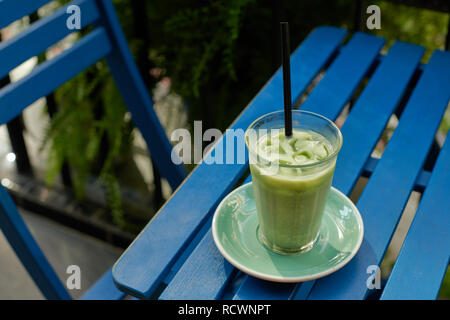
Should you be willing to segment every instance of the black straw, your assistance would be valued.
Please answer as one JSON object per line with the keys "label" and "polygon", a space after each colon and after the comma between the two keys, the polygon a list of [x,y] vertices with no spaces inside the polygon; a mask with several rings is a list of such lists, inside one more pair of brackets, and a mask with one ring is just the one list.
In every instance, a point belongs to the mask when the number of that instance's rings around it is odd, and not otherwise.
{"label": "black straw", "polygon": [[292,119],[291,90],[290,67],[290,56],[289,31],[288,22],[280,22],[281,29],[282,51],[283,80],[284,103],[285,127],[285,135],[288,137],[292,136]]}

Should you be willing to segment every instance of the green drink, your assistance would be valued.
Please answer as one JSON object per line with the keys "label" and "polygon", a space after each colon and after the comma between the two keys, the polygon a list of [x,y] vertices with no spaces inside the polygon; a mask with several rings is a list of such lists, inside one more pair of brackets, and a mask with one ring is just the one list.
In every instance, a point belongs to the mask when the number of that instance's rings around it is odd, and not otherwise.
{"label": "green drink", "polygon": [[293,111],[293,132],[291,137],[285,136],[283,127],[284,123],[283,112],[271,113],[260,118],[253,123],[246,132],[246,141],[249,152],[254,194],[259,220],[259,235],[261,240],[267,247],[276,252],[286,254],[305,252],[311,249],[318,236],[324,208],[330,188],[334,171],[337,154],[342,144],[342,136],[338,128],[329,120],[313,113],[302,111]]}

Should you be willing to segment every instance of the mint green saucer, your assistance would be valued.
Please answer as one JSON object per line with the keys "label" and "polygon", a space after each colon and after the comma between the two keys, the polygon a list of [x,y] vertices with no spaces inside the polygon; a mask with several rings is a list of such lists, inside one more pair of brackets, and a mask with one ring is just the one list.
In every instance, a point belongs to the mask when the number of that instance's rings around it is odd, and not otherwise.
{"label": "mint green saucer", "polygon": [[232,265],[248,274],[261,279],[279,282],[299,282],[313,280],[330,274],[341,268],[352,259],[360,247],[363,237],[363,224],[360,214],[355,206],[346,196],[336,189],[331,188],[325,209],[319,236],[313,248],[308,252],[295,255],[281,255],[273,252],[264,246],[257,235],[258,221],[251,182],[232,191],[219,205],[213,218],[212,229],[214,240],[220,252]]}

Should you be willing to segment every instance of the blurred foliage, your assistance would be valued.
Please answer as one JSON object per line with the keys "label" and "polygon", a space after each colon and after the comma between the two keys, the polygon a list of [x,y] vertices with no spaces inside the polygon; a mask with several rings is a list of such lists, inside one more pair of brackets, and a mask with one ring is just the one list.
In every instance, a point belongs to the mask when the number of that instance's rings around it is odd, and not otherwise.
{"label": "blurred foliage", "polygon": [[368,31],[388,39],[386,46],[387,48],[396,40],[418,44],[423,46],[427,49],[421,62],[427,63],[434,49],[444,49],[448,23],[450,15],[443,13],[430,10],[413,7],[392,3],[385,1],[374,1],[373,4],[377,4],[381,10],[381,19],[382,21],[380,30]]}
{"label": "blurred foliage", "polygon": [[[433,53],[434,50],[438,49],[443,50],[445,46],[445,39],[450,18],[450,14],[414,7],[397,4],[386,1],[375,1],[372,3],[380,6],[381,12],[381,30],[364,30],[365,32],[372,33],[387,38],[383,51],[387,51],[394,41],[399,40],[424,46],[426,50],[421,63],[427,63]],[[445,114],[438,130],[445,135],[448,131],[450,127],[450,108]]]}
{"label": "blurred foliage", "polygon": [[47,184],[52,185],[62,169],[63,162],[66,160],[72,170],[72,185],[77,199],[83,199],[85,194],[85,186],[92,175],[98,176],[105,187],[107,200],[112,211],[114,222],[120,225],[123,224],[119,184],[115,172],[121,164],[131,159],[131,150],[133,137],[132,132],[133,126],[130,119],[125,116],[127,109],[121,101],[117,91],[112,88],[114,84],[104,61],[99,62],[60,87],[54,94],[58,105],[58,111],[48,126],[42,147],[49,146],[48,151],[47,167],[45,179]]}
{"label": "blurred foliage", "polygon": [[439,292],[438,297],[440,299],[450,300],[450,267],[448,267],[444,278]]}
{"label": "blurred foliage", "polygon": [[326,24],[340,25],[351,18],[352,1],[290,1],[238,0],[228,1],[224,0],[208,1],[173,1],[172,12],[161,20],[151,22],[152,25],[162,25],[163,42],[155,44],[154,48],[165,58],[160,66],[172,80],[173,90],[181,95],[189,106],[190,121],[202,119],[205,127],[213,127],[224,130],[264,85],[281,63],[279,56],[280,47],[279,28],[279,21],[289,21],[291,33],[291,48],[295,49],[311,30],[315,26]]}
{"label": "blurred foliage", "polygon": [[[151,1],[113,0],[118,16],[132,52],[150,91],[164,77],[170,77],[172,85],[171,89],[182,97],[188,109],[190,124],[195,120],[203,120],[203,130],[213,127],[223,130],[229,125],[258,92],[280,65],[279,21],[289,21],[292,52],[314,28],[321,25],[334,25],[352,30],[355,16],[356,2],[351,0],[280,1],[266,0],[179,0]],[[101,61],[57,90],[56,95],[59,111],[49,127],[46,142],[50,147],[47,178],[48,183],[53,182],[60,170],[63,161],[68,161],[74,173],[74,186],[77,196],[82,198],[85,184],[89,176],[97,175],[106,186],[109,202],[115,213],[115,221],[120,223],[122,218],[119,184],[116,173],[122,162],[131,161],[132,130],[133,126],[110,76],[105,63]],[[427,58],[433,48],[443,48],[448,15],[440,13],[397,5],[384,1],[375,1],[381,8],[382,30],[363,30],[388,38],[389,43],[395,39],[417,43],[427,47]],[[363,26],[367,16],[363,7]]]}

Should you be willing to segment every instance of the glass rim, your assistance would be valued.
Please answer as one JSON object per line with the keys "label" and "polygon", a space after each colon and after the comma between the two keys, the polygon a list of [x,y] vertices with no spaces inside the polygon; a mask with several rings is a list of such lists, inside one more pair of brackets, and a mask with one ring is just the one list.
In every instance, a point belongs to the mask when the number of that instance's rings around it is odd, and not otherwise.
{"label": "glass rim", "polygon": [[[312,163],[304,164],[288,164],[276,163],[279,167],[294,168],[304,168],[313,167],[327,162],[336,157],[340,150],[342,146],[343,142],[343,138],[342,134],[340,130],[334,122],[324,116],[310,111],[302,110],[292,110],[292,113],[306,114],[324,120],[337,132],[337,148],[329,155],[325,158]],[[277,114],[282,114],[284,117],[284,110],[277,110],[265,114],[259,117],[250,124],[245,133],[244,139],[247,147],[249,151],[254,153],[268,163],[274,163],[276,162],[265,158],[255,152],[248,144],[247,137],[249,130],[253,128],[256,123],[269,116]]]}

